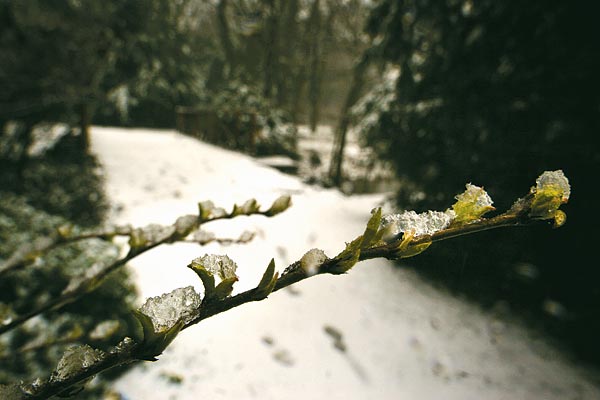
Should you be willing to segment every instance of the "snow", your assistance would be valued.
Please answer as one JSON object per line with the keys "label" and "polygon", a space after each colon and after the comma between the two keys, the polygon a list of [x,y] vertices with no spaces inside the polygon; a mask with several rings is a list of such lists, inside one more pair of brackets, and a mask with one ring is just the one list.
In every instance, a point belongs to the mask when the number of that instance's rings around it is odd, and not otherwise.
{"label": "snow", "polygon": [[205,254],[204,256],[194,259],[191,264],[193,266],[197,265],[203,268],[214,276],[218,276],[222,280],[237,278],[236,272],[237,264],[226,255]]}
{"label": "snow", "polygon": [[483,188],[467,183],[465,192],[464,192],[456,196],[456,200],[460,202],[464,202],[473,203],[474,206],[480,209],[492,208],[493,202],[491,198]]}
{"label": "snow", "polygon": [[141,312],[151,318],[155,332],[162,332],[168,330],[181,320],[185,323],[189,322],[196,316],[196,312],[201,303],[201,299],[192,286],[188,286],[183,288],[178,288],[169,293],[154,297],[149,298],[140,309]]}
{"label": "snow", "polygon": [[550,186],[554,186],[560,188],[563,193],[562,200],[565,204],[567,202],[570,196],[570,185],[568,179],[564,174],[562,170],[555,171],[546,171],[540,175],[536,181],[536,185],[537,191],[541,191],[545,188]]}
{"label": "snow", "polygon": [[68,379],[75,373],[79,372],[83,368],[85,369],[90,367],[103,358],[105,354],[100,350],[94,349],[88,345],[81,345],[72,347],[66,350],[58,363],[56,370],[52,376],[51,380],[58,381]]}
{"label": "snow", "polygon": [[[358,264],[342,276],[317,276],[270,295],[268,299],[238,307],[182,331],[157,362],[138,365],[119,379],[113,388],[129,400],[154,399],[385,399],[503,400],[508,399],[600,399],[600,391],[583,368],[570,362],[560,352],[498,312],[485,313],[475,306],[428,285],[409,270],[398,268],[386,260],[378,259]],[[245,229],[257,233],[251,243],[223,245],[213,241],[205,246],[189,243],[163,245],[134,259],[130,264],[143,299],[193,284],[198,292],[203,286],[194,272],[185,266],[204,253],[226,254],[238,263],[235,293],[255,287],[273,256],[280,272],[312,248],[319,247],[325,254],[338,254],[345,245],[363,232],[372,208],[382,203],[383,195],[345,196],[337,191],[310,186],[244,156],[168,131],[93,127],[92,147],[105,169],[107,190],[114,207],[110,223],[142,226],[153,223],[170,224],[180,215],[197,213],[197,202],[209,199],[228,209],[253,197],[266,206],[282,195],[292,195],[293,206],[276,217],[246,216],[205,224],[218,237],[236,237]],[[175,374],[183,379],[177,385],[164,378]]]}
{"label": "snow", "polygon": [[454,211],[448,210],[444,212],[434,211],[429,211],[422,213],[417,213],[411,210],[398,214],[393,214],[387,215],[382,218],[382,228],[386,231],[386,236],[397,237],[402,232],[412,231],[415,236],[430,235],[449,226],[452,221],[455,217]]}
{"label": "snow", "polygon": [[300,265],[306,274],[310,276],[315,275],[318,271],[318,267],[325,262],[328,258],[325,253],[321,250],[316,248],[310,250],[301,257],[300,261]]}

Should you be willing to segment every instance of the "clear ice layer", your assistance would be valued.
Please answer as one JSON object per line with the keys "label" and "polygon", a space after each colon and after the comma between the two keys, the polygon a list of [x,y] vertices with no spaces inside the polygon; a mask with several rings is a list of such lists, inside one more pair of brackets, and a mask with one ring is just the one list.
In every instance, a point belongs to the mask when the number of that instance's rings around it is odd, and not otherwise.
{"label": "clear ice layer", "polygon": [[152,319],[155,332],[160,332],[172,328],[180,319],[185,323],[190,322],[196,316],[196,312],[201,303],[201,297],[197,294],[192,286],[176,289],[169,293],[154,297],[148,298],[144,305],[139,310]]}
{"label": "clear ice layer", "polygon": [[304,254],[300,261],[301,266],[305,273],[310,276],[316,274],[319,266],[328,259],[325,253],[319,249],[315,248],[310,250]]}
{"label": "clear ice layer", "polygon": [[71,377],[83,369],[89,368],[104,357],[104,352],[93,348],[88,345],[81,345],[83,346],[78,346],[67,349],[59,361],[56,370],[51,378],[56,381],[61,381]]}
{"label": "clear ice layer", "polygon": [[209,255],[207,254],[202,257],[197,258],[192,261],[192,265],[199,265],[214,276],[218,276],[221,280],[233,278],[237,278],[236,273],[237,266],[235,262],[225,255],[215,255],[213,254]]}
{"label": "clear ice layer", "polygon": [[451,209],[444,212],[434,211],[429,211],[417,214],[415,211],[408,211],[398,214],[385,215],[382,220],[382,228],[387,230],[386,236],[390,237],[399,235],[401,232],[413,231],[415,236],[430,235],[449,226],[455,217],[455,213]]}
{"label": "clear ice layer", "polygon": [[478,186],[467,183],[465,192],[455,196],[456,200],[461,201],[472,203],[477,207],[483,209],[487,208],[492,207],[493,202],[491,198],[486,191],[482,188]]}
{"label": "clear ice layer", "polygon": [[536,187],[538,191],[543,189],[543,188],[551,185],[556,186],[563,190],[563,194],[562,201],[565,202],[569,199],[571,190],[570,185],[568,179],[564,174],[562,170],[555,171],[546,171],[539,176],[536,181]]}

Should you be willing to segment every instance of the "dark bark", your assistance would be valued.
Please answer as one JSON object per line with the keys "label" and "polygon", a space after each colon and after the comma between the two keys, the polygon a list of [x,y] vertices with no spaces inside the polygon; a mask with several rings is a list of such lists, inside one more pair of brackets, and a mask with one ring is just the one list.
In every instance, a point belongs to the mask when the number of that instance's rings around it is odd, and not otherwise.
{"label": "dark bark", "polygon": [[371,62],[371,54],[367,49],[363,54],[359,60],[355,65],[353,69],[353,76],[352,83],[341,112],[339,122],[335,133],[333,151],[330,166],[329,176],[333,185],[340,186],[343,179],[343,158],[347,137],[347,133],[350,123],[350,111],[352,107],[357,101],[364,86],[366,72]]}
{"label": "dark bark", "polygon": [[229,67],[229,76],[233,76],[235,72],[237,65],[234,46],[232,41],[230,29],[226,13],[228,1],[226,0],[220,0],[217,6],[217,20],[218,32],[226,61]]}

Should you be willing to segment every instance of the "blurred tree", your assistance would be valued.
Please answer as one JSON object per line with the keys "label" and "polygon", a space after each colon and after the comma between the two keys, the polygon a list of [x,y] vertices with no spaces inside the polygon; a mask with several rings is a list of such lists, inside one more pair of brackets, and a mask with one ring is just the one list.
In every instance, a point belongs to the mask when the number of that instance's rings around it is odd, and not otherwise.
{"label": "blurred tree", "polygon": [[[584,355],[600,357],[600,346],[596,344],[600,325],[591,313],[600,306],[600,290],[595,283],[599,277],[597,269],[592,270],[595,227],[599,222],[595,209],[595,186],[600,154],[592,144],[600,128],[600,49],[595,21],[598,5],[584,2],[537,1],[449,0],[445,1],[381,0],[372,12],[367,27],[382,57],[400,69],[400,75],[391,91],[378,103],[373,101],[368,111],[377,117],[365,132],[366,139],[383,157],[392,161],[404,183],[398,198],[400,206],[421,209],[435,208],[449,201],[448,194],[460,192],[465,178],[477,182],[494,182],[494,186],[485,187],[502,209],[527,184],[527,176],[548,169],[564,168],[575,189],[566,229],[556,235],[518,234],[529,245],[526,250],[487,248],[485,255],[466,243],[461,256],[462,273],[446,271],[437,258],[423,257],[416,262],[424,268],[428,263],[457,287],[469,287],[472,293],[494,299],[505,298],[538,314],[543,309],[557,325],[559,333],[568,336]],[[522,262],[532,266],[536,278],[533,286],[519,286],[518,279]],[[513,253],[500,265],[492,255],[500,251]],[[557,313],[549,304],[561,304],[566,312]],[[490,233],[490,241],[498,238]]]}

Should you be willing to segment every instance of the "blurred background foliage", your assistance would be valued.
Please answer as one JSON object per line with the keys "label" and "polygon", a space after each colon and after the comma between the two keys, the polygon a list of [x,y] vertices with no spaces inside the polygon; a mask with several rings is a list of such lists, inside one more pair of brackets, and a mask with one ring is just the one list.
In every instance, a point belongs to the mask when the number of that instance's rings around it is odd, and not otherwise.
{"label": "blurred background foliage", "polygon": [[377,56],[388,68],[387,78],[362,100],[354,109],[365,140],[382,157],[392,162],[402,183],[397,198],[399,208],[419,210],[443,209],[452,203],[452,196],[462,191],[466,181],[485,186],[499,210],[505,210],[514,199],[525,194],[535,177],[545,170],[563,169],[573,185],[573,197],[567,207],[568,221],[564,228],[554,231],[546,229],[526,229],[509,232],[490,232],[475,239],[469,238],[438,246],[410,262],[418,271],[455,290],[480,300],[485,307],[516,311],[561,339],[585,358],[600,361],[598,310],[600,306],[599,272],[595,265],[595,232],[600,221],[596,212],[596,184],[600,157],[596,142],[600,129],[600,46],[595,18],[599,6],[589,2],[535,1],[530,2],[479,0],[413,1],[382,0],[373,8],[365,28],[373,38]]}

